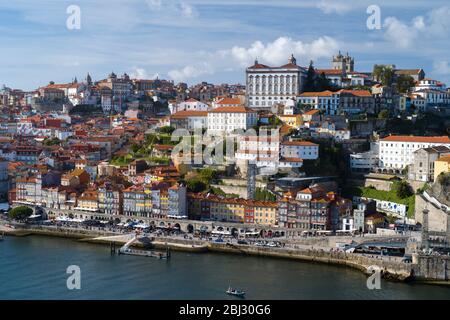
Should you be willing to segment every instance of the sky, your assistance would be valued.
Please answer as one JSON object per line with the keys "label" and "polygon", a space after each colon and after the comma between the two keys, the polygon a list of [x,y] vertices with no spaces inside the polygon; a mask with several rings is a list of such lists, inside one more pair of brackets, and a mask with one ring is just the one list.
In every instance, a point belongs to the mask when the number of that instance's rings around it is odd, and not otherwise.
{"label": "sky", "polygon": [[[330,58],[340,50],[354,57],[356,71],[371,71],[374,64],[394,64],[399,68],[423,68],[427,76],[440,80],[450,86],[450,4],[448,0],[421,1],[415,0],[313,0],[125,0],[0,0],[0,83],[16,89],[32,90],[50,82],[67,83],[76,77],[81,82],[89,71],[94,80],[103,79],[112,71],[120,75],[126,72],[132,77],[151,79],[156,77],[193,84],[203,81],[218,83],[245,83],[245,70],[257,58],[260,63],[277,66],[287,63],[288,57],[293,53],[299,65],[307,66],[312,59],[317,68],[330,68]],[[367,21],[373,12],[367,9],[371,5],[378,6],[380,14],[379,29],[368,28]],[[78,21],[71,8],[75,4],[79,9],[80,28],[68,28],[68,24]]]}

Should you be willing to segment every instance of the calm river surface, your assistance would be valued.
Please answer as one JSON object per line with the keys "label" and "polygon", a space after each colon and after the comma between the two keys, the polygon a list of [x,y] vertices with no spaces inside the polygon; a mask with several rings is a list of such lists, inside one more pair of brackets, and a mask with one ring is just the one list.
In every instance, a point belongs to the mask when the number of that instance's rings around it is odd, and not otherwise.
{"label": "calm river surface", "polygon": [[[247,299],[450,299],[450,287],[387,282],[383,281],[380,290],[368,290],[366,286],[366,276],[355,270],[339,267],[278,259],[207,253],[199,254],[173,252],[169,261],[143,257],[110,255],[109,246],[81,243],[73,240],[35,236],[30,237],[6,237],[4,241],[0,241],[0,299],[236,299],[223,293],[231,285],[247,291]],[[78,265],[81,270],[81,290],[68,290],[65,283],[70,275],[65,272],[69,265]]]}

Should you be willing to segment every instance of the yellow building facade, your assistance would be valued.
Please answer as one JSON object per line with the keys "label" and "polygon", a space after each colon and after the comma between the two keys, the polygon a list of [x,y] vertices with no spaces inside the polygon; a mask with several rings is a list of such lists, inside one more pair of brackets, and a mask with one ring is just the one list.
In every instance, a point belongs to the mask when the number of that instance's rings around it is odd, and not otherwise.
{"label": "yellow building facade", "polygon": [[450,155],[448,155],[440,158],[434,162],[434,181],[437,181],[437,177],[442,173],[446,173],[450,172]]}

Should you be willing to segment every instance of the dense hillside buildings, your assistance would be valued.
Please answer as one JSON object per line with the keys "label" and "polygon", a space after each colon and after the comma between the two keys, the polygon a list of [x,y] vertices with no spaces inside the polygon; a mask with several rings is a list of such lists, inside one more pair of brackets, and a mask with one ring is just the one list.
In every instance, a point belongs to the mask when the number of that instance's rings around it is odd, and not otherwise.
{"label": "dense hillside buildings", "polygon": [[371,92],[367,90],[346,90],[342,89],[335,92],[331,91],[313,92],[304,92],[297,96],[298,103],[323,112],[326,115],[330,115],[362,113],[366,112],[370,113],[374,113],[377,111],[375,107],[375,99]]}

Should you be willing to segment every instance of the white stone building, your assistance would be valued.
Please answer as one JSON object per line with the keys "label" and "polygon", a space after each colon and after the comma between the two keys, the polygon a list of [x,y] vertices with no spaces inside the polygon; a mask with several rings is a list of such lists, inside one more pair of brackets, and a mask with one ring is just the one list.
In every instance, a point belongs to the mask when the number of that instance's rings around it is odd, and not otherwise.
{"label": "white stone building", "polygon": [[280,143],[280,147],[281,157],[286,158],[299,158],[305,160],[313,160],[318,159],[319,155],[319,145],[308,141],[285,141]]}
{"label": "white stone building", "polygon": [[284,103],[288,99],[294,98],[302,91],[304,80],[306,76],[306,70],[302,67],[298,66],[295,58],[291,55],[287,64],[279,67],[271,67],[260,63],[256,60],[254,65],[246,69],[246,102],[248,107],[269,110],[273,104]]}
{"label": "white stone building", "polygon": [[413,163],[414,157],[414,152],[422,148],[426,148],[443,145],[444,146],[450,147],[450,138],[447,136],[389,136],[380,140],[379,157],[379,168],[381,169],[394,170],[399,171],[405,168],[409,165]]}
{"label": "white stone building", "polygon": [[207,111],[209,107],[208,104],[204,103],[192,98],[189,99],[178,104],[177,104],[171,112],[173,114],[182,111]]}
{"label": "white stone building", "polygon": [[350,155],[350,166],[351,170],[358,171],[370,171],[374,169],[378,166],[379,160],[379,146],[378,142],[373,142],[369,151],[364,152],[360,153],[355,153]]}
{"label": "white stone building", "polygon": [[217,133],[222,132],[231,133],[235,130],[246,130],[251,128],[257,124],[257,112],[243,106],[239,107],[219,107],[208,112],[208,116],[207,120],[208,126],[208,132],[213,133]]}
{"label": "white stone building", "polygon": [[238,142],[238,147],[235,154],[237,165],[240,166],[244,165],[247,161],[251,161],[255,163],[258,168],[266,168],[275,169],[279,163],[280,143],[278,134],[274,135],[264,136],[241,136]]}

